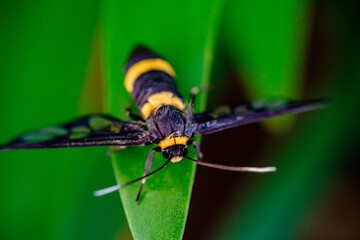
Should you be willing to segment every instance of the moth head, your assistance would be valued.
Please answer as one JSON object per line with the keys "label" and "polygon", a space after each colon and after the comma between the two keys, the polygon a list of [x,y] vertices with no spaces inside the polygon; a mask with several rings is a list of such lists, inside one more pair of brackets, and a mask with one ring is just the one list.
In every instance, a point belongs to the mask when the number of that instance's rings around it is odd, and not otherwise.
{"label": "moth head", "polygon": [[171,160],[173,163],[178,162],[182,160],[183,156],[187,155],[188,151],[187,149],[187,145],[174,145],[172,146],[171,146],[162,150],[164,158],[168,159],[172,159]]}

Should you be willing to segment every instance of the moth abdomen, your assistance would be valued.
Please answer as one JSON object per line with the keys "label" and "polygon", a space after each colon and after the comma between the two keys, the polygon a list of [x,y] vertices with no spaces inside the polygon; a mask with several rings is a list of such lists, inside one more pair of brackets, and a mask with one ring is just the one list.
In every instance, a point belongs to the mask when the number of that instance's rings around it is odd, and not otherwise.
{"label": "moth abdomen", "polygon": [[127,90],[132,96],[137,105],[138,109],[146,120],[154,110],[161,106],[166,105],[174,106],[180,110],[185,108],[182,97],[178,91],[175,81],[175,72],[170,63],[157,54],[141,46],[137,46],[130,56],[126,69],[125,79],[124,83]]}

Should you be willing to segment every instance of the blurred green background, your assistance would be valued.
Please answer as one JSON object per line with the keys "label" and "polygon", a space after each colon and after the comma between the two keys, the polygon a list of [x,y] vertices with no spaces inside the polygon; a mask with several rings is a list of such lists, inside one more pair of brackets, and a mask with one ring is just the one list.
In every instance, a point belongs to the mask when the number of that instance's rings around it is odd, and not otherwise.
{"label": "blurred green background", "polygon": [[[203,137],[201,144],[206,161],[232,165],[264,166],[275,165],[278,169],[277,173],[259,175],[232,173],[198,167],[194,181],[195,166],[184,161],[149,179],[144,198],[139,206],[132,204],[132,188],[121,193],[124,207],[117,193],[98,198],[92,196],[92,191],[115,184],[113,164],[119,181],[128,177],[141,175],[148,149],[134,148],[117,154],[113,161],[105,154],[107,148],[89,148],[0,152],[0,239],[132,239],[132,235],[140,239],[148,238],[221,239],[360,239],[359,178],[358,145],[360,116],[356,106],[360,102],[359,6],[356,1],[308,1],[262,0],[257,2],[229,0],[167,2],[163,1],[137,1],[135,5],[124,1],[64,1],[60,3],[36,0],[32,1],[0,1],[0,82],[1,144],[24,131],[70,120],[80,115],[95,112],[106,112],[125,119],[124,109],[132,101],[124,89],[122,68],[134,44],[143,43],[165,56],[177,71],[179,88],[186,98],[191,87],[202,82],[210,82],[213,89],[199,99],[198,111],[222,104],[240,104],[257,99],[280,98],[306,99],[323,97],[332,100],[328,109],[229,130]],[[172,197],[174,205],[154,205],[151,191],[155,192],[162,180],[173,174],[180,177],[185,171],[190,178],[180,182],[174,179],[174,193],[183,193]],[[123,207],[130,221],[131,235]],[[160,165],[162,160],[160,155],[156,160]],[[172,190],[170,185],[163,188]]]}

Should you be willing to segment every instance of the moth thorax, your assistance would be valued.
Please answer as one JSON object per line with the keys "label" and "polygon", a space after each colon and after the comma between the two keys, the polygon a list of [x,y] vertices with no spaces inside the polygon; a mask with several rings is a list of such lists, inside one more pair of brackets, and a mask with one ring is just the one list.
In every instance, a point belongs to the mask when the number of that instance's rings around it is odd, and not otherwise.
{"label": "moth thorax", "polygon": [[170,137],[163,139],[158,145],[163,149],[176,145],[186,145],[186,143],[188,140],[188,138],[184,136],[178,137],[171,137],[171,134]]}

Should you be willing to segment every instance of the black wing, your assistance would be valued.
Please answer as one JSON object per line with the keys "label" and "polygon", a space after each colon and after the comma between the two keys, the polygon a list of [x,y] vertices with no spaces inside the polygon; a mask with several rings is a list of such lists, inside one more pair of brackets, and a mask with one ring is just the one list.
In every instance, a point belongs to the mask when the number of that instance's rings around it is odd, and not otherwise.
{"label": "black wing", "polygon": [[82,147],[91,146],[124,146],[145,145],[148,141],[148,129],[144,123],[136,122],[130,122],[122,121],[112,117],[104,115],[97,114],[87,116],[65,124],[47,127],[33,131],[27,132],[21,135],[12,141],[4,145],[0,146],[0,151],[15,149],[48,148]]}
{"label": "black wing", "polygon": [[234,127],[248,124],[262,121],[274,117],[287,114],[291,114],[303,112],[325,107],[325,100],[299,101],[289,101],[277,100],[275,101],[260,101],[247,105],[232,107],[226,106],[215,108],[214,110],[198,114],[194,114],[195,126],[195,133],[207,134],[223,130]]}

